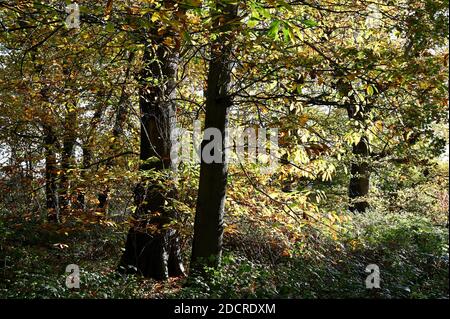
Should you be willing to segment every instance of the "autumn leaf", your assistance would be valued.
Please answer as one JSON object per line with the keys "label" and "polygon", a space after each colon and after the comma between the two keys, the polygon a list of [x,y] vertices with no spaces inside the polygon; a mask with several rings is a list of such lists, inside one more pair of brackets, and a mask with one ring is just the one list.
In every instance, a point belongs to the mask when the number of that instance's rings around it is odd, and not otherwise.
{"label": "autumn leaf", "polygon": [[110,15],[112,11],[113,1],[114,0],[108,0],[107,4],[105,8],[104,19],[107,20],[110,18]]}

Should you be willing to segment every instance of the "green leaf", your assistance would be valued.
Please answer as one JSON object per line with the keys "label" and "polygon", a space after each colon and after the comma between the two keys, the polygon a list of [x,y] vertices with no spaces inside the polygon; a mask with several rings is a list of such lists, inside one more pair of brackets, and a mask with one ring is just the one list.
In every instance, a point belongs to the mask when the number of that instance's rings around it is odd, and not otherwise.
{"label": "green leaf", "polygon": [[314,27],[318,25],[319,24],[315,21],[310,19],[305,19],[307,20],[303,20],[302,22],[305,26],[310,27]]}
{"label": "green leaf", "polygon": [[249,20],[247,24],[248,26],[248,27],[252,28],[256,26],[257,25],[259,21],[255,19],[253,19],[253,18]]}
{"label": "green leaf", "polygon": [[269,28],[268,35],[274,39],[275,40],[277,40],[279,36],[278,33],[281,22],[278,20],[274,20],[271,24]]}
{"label": "green leaf", "polygon": [[290,36],[288,28],[284,27],[282,30],[283,34],[283,39],[285,43],[289,42],[290,38]]}
{"label": "green leaf", "polygon": [[106,24],[105,30],[108,32],[113,32],[115,29],[114,24],[110,22]]}
{"label": "green leaf", "polygon": [[260,7],[258,7],[257,10],[259,13],[259,14],[263,16],[264,18],[269,19],[271,18],[271,14],[270,13],[267,9]]}

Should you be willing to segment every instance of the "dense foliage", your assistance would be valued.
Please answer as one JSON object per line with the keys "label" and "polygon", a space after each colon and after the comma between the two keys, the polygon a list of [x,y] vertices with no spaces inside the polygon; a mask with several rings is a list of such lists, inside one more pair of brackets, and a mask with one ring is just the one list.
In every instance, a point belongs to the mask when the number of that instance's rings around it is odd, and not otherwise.
{"label": "dense foliage", "polygon": [[[0,297],[13,298],[425,298],[449,298],[448,165],[448,0],[367,1],[363,0],[300,1],[292,0],[204,0],[79,0],[79,28],[67,23],[69,1],[0,0]],[[257,146],[248,138],[225,144],[229,128],[255,133],[255,137],[271,131]],[[375,264],[380,268],[381,288],[366,289],[367,265]],[[66,287],[66,265],[79,265],[81,288]],[[211,128],[220,133],[219,144],[208,150],[209,137],[199,132]],[[194,156],[207,151],[220,161],[229,155],[233,160],[213,162]],[[276,153],[272,138],[279,144]]]}

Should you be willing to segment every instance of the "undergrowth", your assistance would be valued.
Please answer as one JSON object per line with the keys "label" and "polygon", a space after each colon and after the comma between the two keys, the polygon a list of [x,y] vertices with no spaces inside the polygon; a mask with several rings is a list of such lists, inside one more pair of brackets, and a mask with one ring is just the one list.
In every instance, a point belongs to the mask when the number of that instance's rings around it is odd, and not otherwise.
{"label": "undergrowth", "polygon": [[[18,223],[13,219],[0,219],[1,246],[0,251],[0,298],[7,298],[445,298],[449,298],[448,263],[448,229],[440,225],[436,225],[426,217],[409,214],[381,213],[373,211],[363,215],[352,215],[338,234],[323,226],[319,228],[307,226],[302,228],[303,236],[289,246],[289,252],[273,258],[271,234],[262,232],[246,234],[252,230],[244,227],[240,231],[240,238],[236,233],[227,235],[225,251],[220,269],[206,268],[203,276],[173,279],[166,282],[159,282],[144,279],[138,276],[121,276],[115,272],[125,234],[125,229],[93,225],[74,231],[77,226],[54,228],[35,222]],[[380,268],[381,289],[366,289],[365,280],[368,275],[365,271],[368,264],[375,264]],[[80,268],[80,289],[68,289],[64,283],[68,275],[65,271],[68,264],[77,264]],[[252,258],[252,249],[258,249],[259,253]],[[233,237],[239,239],[233,244]]]}

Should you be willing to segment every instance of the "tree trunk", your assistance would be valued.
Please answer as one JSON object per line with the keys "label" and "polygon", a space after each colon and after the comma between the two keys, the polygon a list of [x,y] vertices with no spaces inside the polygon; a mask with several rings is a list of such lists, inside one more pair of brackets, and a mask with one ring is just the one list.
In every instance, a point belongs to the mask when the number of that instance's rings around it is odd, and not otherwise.
{"label": "tree trunk", "polygon": [[55,134],[50,126],[44,126],[44,130],[45,166],[45,188],[46,200],[47,216],[47,220],[53,222],[59,222],[59,208],[57,196],[57,166],[55,150],[57,140]]}
{"label": "tree trunk", "polygon": [[[175,103],[174,103],[178,62],[178,53],[170,50],[161,43],[155,53],[149,52],[150,48],[145,50],[144,57],[145,66],[141,77],[140,99],[141,119],[140,158],[142,162],[140,169],[144,171],[155,170],[162,173],[163,177],[158,174],[155,178],[147,175],[135,189],[135,198],[136,210],[133,217],[135,221],[129,232],[126,240],[125,251],[119,263],[119,271],[127,273],[138,273],[144,276],[159,279],[165,279],[170,276],[179,276],[184,274],[179,245],[176,231],[167,227],[170,222],[177,218],[176,213],[166,208],[165,202],[173,198],[176,192],[170,184],[171,157],[170,156],[172,131],[175,125]],[[156,85],[149,82],[149,77],[158,80]],[[163,188],[159,185],[168,185]]]}
{"label": "tree trunk", "polygon": [[66,215],[69,209],[69,177],[68,175],[72,165],[74,150],[76,135],[76,111],[73,109],[67,108],[67,112],[65,120],[63,142],[63,146],[61,162],[60,183],[59,195],[59,199],[61,210],[62,215]]}
{"label": "tree trunk", "polygon": [[[115,155],[120,145],[115,144],[118,143],[120,138],[123,134],[124,127],[127,117],[127,110],[128,106],[129,95],[126,89],[127,81],[129,78],[132,65],[132,62],[134,58],[134,53],[130,51],[128,58],[128,65],[125,74],[125,78],[124,82],[121,87],[121,91],[116,114],[114,126],[112,131],[113,141],[115,142],[110,145],[110,152]],[[97,210],[105,213],[106,215],[108,208],[109,188],[107,185],[102,192],[98,194],[98,203]],[[105,164],[108,171],[115,163],[114,159],[112,159]]]}
{"label": "tree trunk", "polygon": [[82,167],[83,169],[81,175],[81,187],[78,187],[79,191],[77,197],[78,207],[86,211],[86,197],[85,199],[89,175],[91,174],[90,169],[92,158],[93,153],[92,151],[94,143],[95,136],[95,132],[97,128],[101,121],[105,107],[106,102],[111,98],[111,92],[103,96],[103,91],[101,90],[98,98],[100,99],[103,97],[103,102],[99,103],[90,123],[90,129],[88,133],[87,137],[82,146]]}
{"label": "tree trunk", "polygon": [[352,211],[365,212],[369,205],[365,197],[368,195],[369,191],[370,173],[368,159],[369,155],[369,151],[367,139],[364,136],[359,142],[359,143],[353,146],[353,154],[355,158],[351,164],[351,176],[349,186],[349,190],[350,204],[349,209]]}
{"label": "tree trunk", "polygon": [[[231,65],[232,43],[232,33],[222,33],[229,30],[230,23],[236,16],[237,7],[233,5],[225,5],[220,8],[222,17],[215,19],[217,27],[221,33],[213,43],[211,49],[211,59],[208,76],[206,98],[205,131],[212,128],[221,132],[220,140],[207,141],[210,137],[205,134],[201,147],[201,162],[199,187],[195,219],[191,261],[191,267],[193,271],[201,270],[203,265],[216,266],[220,263],[222,247],[224,205],[227,181],[227,164],[225,160],[225,130],[228,119],[228,111],[232,103],[230,92],[232,63]],[[213,154],[213,157],[220,158],[218,162],[205,161],[204,150],[208,143],[214,143],[216,147],[214,152],[218,151],[222,154]]]}
{"label": "tree trunk", "polygon": [[81,187],[79,187],[78,195],[77,196],[77,200],[78,208],[83,210],[84,212],[86,209],[86,184],[87,184],[86,180],[88,176],[87,171],[91,163],[92,153],[92,152],[90,148],[89,142],[86,142],[82,147],[82,162],[81,183]]}
{"label": "tree trunk", "polygon": [[[370,153],[367,136],[362,136],[360,140],[352,149],[353,157],[351,164],[351,174],[348,191],[349,199],[350,200],[349,207],[350,211],[354,212],[356,211],[364,213],[369,206],[366,198],[369,192],[370,176],[370,169],[369,162]],[[348,108],[348,115],[350,119],[355,119],[364,124],[364,119],[365,117],[363,112],[367,112],[368,109],[365,110],[361,109],[358,112],[354,106]]]}

